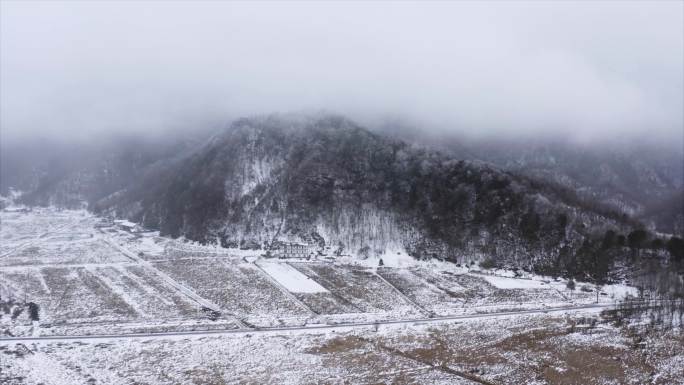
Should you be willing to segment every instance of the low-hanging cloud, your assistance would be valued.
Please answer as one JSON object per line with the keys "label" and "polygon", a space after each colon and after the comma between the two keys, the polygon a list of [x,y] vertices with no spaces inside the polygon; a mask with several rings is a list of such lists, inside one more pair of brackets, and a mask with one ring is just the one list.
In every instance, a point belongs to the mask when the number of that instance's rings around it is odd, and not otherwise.
{"label": "low-hanging cloud", "polygon": [[684,2],[499,2],[379,3],[186,2],[1,2],[1,124],[4,137],[58,136],[89,137],[112,131],[142,132],[182,127],[254,114],[319,109],[337,112],[368,122],[397,117],[436,129],[488,134],[555,133],[594,137],[644,133],[665,138],[681,138],[683,121],[684,65]]}

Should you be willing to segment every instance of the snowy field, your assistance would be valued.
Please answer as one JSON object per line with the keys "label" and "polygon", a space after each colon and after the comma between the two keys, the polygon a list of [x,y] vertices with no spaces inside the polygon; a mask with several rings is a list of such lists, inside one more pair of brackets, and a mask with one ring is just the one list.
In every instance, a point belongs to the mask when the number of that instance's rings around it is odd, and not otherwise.
{"label": "snowy field", "polygon": [[509,385],[532,384],[641,384],[672,385],[681,384],[684,377],[684,334],[670,332],[650,333],[643,342],[649,346],[648,354],[634,347],[634,338],[620,329],[606,326],[598,328],[574,328],[566,317],[544,315],[492,318],[426,326],[418,325],[331,331],[323,333],[298,333],[204,336],[176,338],[141,338],[125,340],[46,342],[31,344],[0,344],[1,361],[0,384],[47,384],[64,385],[98,383],[113,384],[369,384],[383,383],[404,384],[490,384]]}
{"label": "snowy field", "polygon": [[[634,355],[622,330],[610,328],[567,332],[572,318],[596,317],[598,311],[634,289],[621,285],[604,286],[597,297],[592,285],[578,284],[578,290],[567,290],[567,281],[529,275],[515,278],[511,272],[468,269],[444,262],[404,260],[379,267],[376,260],[283,260],[263,257],[259,251],[231,250],[203,246],[160,237],[158,233],[134,228],[131,223],[103,220],[83,211],[33,210],[29,212],[0,212],[0,384],[166,383],[374,383],[378,382],[471,384],[472,376],[498,384],[518,384],[522,378],[547,378],[547,383],[568,373],[580,380],[583,356],[568,355],[557,344],[561,342],[599,356],[598,351],[608,354],[614,373],[627,376],[623,362],[641,365],[622,380],[590,383],[643,383],[642,373],[658,372],[663,385],[680,374],[684,361],[680,353],[659,361]],[[542,339],[531,345],[521,339],[541,333]],[[665,350],[679,338],[668,342],[655,339]],[[35,338],[19,342],[7,338]],[[79,340],[87,335],[100,338]]]}
{"label": "snowy field", "polygon": [[329,291],[312,279],[306,276],[286,263],[263,262],[257,265],[287,290],[293,293],[326,293]]}

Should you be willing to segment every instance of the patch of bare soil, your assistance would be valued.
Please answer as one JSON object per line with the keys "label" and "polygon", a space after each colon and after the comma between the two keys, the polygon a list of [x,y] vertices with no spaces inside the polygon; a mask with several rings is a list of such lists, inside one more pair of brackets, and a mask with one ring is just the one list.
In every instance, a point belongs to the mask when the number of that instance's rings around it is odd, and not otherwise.
{"label": "patch of bare soil", "polygon": [[364,338],[352,335],[348,335],[346,336],[342,336],[336,337],[325,342],[323,345],[309,349],[306,353],[317,354],[330,354],[348,352],[354,350],[361,349],[368,344]]}

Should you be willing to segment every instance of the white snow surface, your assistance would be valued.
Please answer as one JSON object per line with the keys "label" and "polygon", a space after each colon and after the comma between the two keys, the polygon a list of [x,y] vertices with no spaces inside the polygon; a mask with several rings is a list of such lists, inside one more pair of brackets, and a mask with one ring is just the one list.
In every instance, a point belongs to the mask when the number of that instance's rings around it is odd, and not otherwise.
{"label": "white snow surface", "polygon": [[521,278],[513,278],[489,275],[483,275],[482,277],[488,282],[496,287],[500,289],[526,289],[545,288],[549,288],[544,282],[537,280]]}
{"label": "white snow surface", "polygon": [[312,279],[303,274],[293,267],[286,263],[270,262],[259,261],[258,266],[260,267],[276,281],[292,293],[325,293],[329,291]]}
{"label": "white snow surface", "polygon": [[115,220],[114,223],[127,227],[133,228],[133,227],[137,226],[137,224],[127,220]]}
{"label": "white snow surface", "polygon": [[146,235],[141,238],[137,246],[140,251],[146,252],[152,254],[161,254],[164,252],[164,248],[161,244],[157,242],[157,236],[148,236]]}
{"label": "white snow surface", "polygon": [[634,287],[623,284],[612,284],[601,287],[601,291],[607,294],[611,298],[616,299],[620,299],[628,296],[634,296],[634,297],[638,296],[638,288]]}

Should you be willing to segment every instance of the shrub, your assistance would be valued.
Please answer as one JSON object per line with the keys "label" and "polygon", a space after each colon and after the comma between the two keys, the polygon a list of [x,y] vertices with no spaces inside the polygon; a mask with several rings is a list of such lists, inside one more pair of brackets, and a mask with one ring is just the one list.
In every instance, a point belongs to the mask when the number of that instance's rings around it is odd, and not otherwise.
{"label": "shrub", "polygon": [[484,268],[485,269],[489,269],[498,267],[498,265],[496,261],[492,258],[487,258],[480,263],[480,267]]}
{"label": "shrub", "polygon": [[32,321],[39,321],[39,307],[36,303],[32,302],[29,302],[28,304],[29,316]]}
{"label": "shrub", "polygon": [[573,279],[568,280],[568,281],[566,286],[568,290],[574,291],[576,287],[575,282]]}
{"label": "shrub", "polygon": [[676,260],[680,261],[684,260],[684,239],[676,237],[671,237],[669,241],[667,242],[666,246],[672,257]]}

